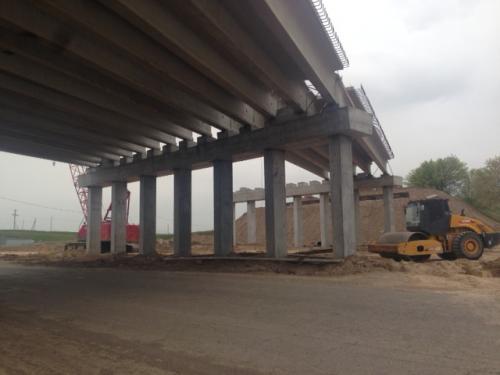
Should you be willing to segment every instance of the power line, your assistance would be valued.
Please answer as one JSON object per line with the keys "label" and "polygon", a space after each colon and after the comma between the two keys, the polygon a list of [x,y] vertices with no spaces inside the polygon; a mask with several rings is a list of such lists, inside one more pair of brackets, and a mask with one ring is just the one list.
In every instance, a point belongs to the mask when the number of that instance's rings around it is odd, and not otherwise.
{"label": "power line", "polygon": [[0,196],[0,199],[3,200],[18,203],[36,207],[53,210],[64,212],[68,212],[73,213],[82,214],[81,211],[80,211],[69,209],[46,206],[35,203],[19,200],[14,199],[6,197]]}

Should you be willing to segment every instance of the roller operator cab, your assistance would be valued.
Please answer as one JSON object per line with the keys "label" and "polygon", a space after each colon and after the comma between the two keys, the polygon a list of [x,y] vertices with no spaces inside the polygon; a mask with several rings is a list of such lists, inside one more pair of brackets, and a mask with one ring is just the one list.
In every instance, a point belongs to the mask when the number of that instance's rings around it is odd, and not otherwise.
{"label": "roller operator cab", "polygon": [[459,258],[464,258],[473,260],[478,259],[482,256],[484,249],[493,247],[500,243],[500,233],[496,233],[490,226],[474,218],[466,217],[463,213],[459,215],[452,214],[447,199],[433,198],[417,201],[410,201],[405,209],[406,232],[395,232],[385,233],[376,244],[369,245],[369,251],[379,254],[384,257],[399,260],[410,260],[421,261],[429,259],[432,254],[436,254],[444,259],[451,260]]}

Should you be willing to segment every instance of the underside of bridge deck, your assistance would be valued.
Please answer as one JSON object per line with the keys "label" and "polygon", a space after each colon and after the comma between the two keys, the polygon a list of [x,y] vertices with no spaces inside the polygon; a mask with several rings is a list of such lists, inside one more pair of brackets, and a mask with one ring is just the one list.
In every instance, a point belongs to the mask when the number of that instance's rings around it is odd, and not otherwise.
{"label": "underside of bridge deck", "polygon": [[[347,66],[347,59],[320,2],[276,0],[234,1],[160,0],[22,0],[14,1],[0,0],[0,150],[92,167],[79,183],[92,188],[92,207],[97,208],[102,187],[114,184],[116,193],[123,191],[123,183],[140,180],[142,188],[155,195],[154,183],[145,178],[173,174],[178,182],[176,197],[186,200],[191,170],[216,165],[215,171],[217,207],[219,228],[225,228],[232,202],[219,193],[229,188],[231,162],[269,155],[270,180],[281,173],[282,165],[276,162],[276,155],[325,179],[332,179],[333,193],[339,199],[337,208],[346,224],[332,223],[337,228],[348,228],[351,217],[341,212],[349,209],[352,199],[352,176],[357,166],[367,174],[374,162],[382,172],[387,173],[387,162],[393,155],[364,90],[345,88],[338,72]],[[180,201],[176,218],[181,223],[176,238],[177,254],[190,254],[188,212]],[[224,231],[215,236],[223,254],[230,252],[232,236]],[[124,251],[123,231],[115,224],[113,251]],[[282,200],[280,182],[268,181],[273,190],[272,199]],[[279,239],[274,239],[272,256],[287,254]],[[99,233],[89,233],[89,251],[99,243]],[[151,249],[151,235],[142,243],[147,254]],[[141,220],[155,220],[141,210]],[[336,246],[349,246],[354,241],[346,240]],[[89,220],[99,220],[98,215],[90,213]],[[339,256],[350,253],[340,249]]]}

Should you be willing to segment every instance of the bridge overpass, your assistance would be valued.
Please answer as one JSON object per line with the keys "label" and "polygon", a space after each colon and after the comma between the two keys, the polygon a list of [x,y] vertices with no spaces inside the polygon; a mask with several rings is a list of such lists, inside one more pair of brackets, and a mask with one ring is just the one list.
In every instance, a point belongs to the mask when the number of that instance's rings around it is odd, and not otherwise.
{"label": "bridge overpass", "polygon": [[146,255],[154,251],[156,221],[156,177],[174,174],[174,248],[177,255],[191,255],[191,170],[214,166],[214,226],[216,255],[229,255],[233,245],[232,162],[264,156],[268,255],[275,257],[286,256],[285,225],[285,160],[330,181],[335,255],[342,258],[353,253],[355,247],[353,178],[356,165],[367,175],[374,164],[384,173],[393,154],[364,89],[345,87],[339,72],[348,66],[348,60],[320,0],[254,0],[250,1],[154,0],[20,0],[16,1],[0,0],[0,150],[20,154],[89,166],[88,172],[80,178],[80,184],[89,188],[89,205],[87,249],[91,253],[99,251],[102,196],[102,187],[112,186],[113,215],[111,248],[113,252],[125,252],[125,206],[123,198],[127,182],[140,181],[141,252]]}

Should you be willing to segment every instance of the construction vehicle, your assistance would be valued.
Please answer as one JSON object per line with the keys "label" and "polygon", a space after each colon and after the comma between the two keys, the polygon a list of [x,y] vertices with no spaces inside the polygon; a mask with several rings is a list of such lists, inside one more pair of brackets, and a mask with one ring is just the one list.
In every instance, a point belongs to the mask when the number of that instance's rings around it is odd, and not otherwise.
{"label": "construction vehicle", "polygon": [[500,243],[500,233],[494,231],[492,227],[477,219],[465,216],[464,211],[459,215],[451,213],[447,199],[434,197],[422,200],[410,201],[405,209],[406,225],[407,232],[389,232],[382,235],[378,242],[368,246],[368,250],[385,258],[390,258],[398,261],[403,260],[423,261],[428,260],[434,253],[444,260],[454,260],[458,258],[463,258],[471,260],[477,260],[482,256],[485,248],[492,248]]}
{"label": "construction vehicle", "polygon": [[[76,249],[80,248],[85,249],[86,245],[88,204],[88,193],[87,189],[80,186],[78,182],[78,177],[87,170],[86,168],[78,165],[71,164],[69,165],[73,183],[83,214],[83,220],[77,234],[77,241],[65,244],[65,249]],[[132,251],[136,248],[139,241],[140,230],[138,225],[128,223],[130,199],[130,191],[127,191],[126,200],[126,217],[127,221],[126,228],[126,233],[127,251]],[[111,247],[111,230],[112,204],[110,204],[101,223],[101,252],[109,252]]]}

